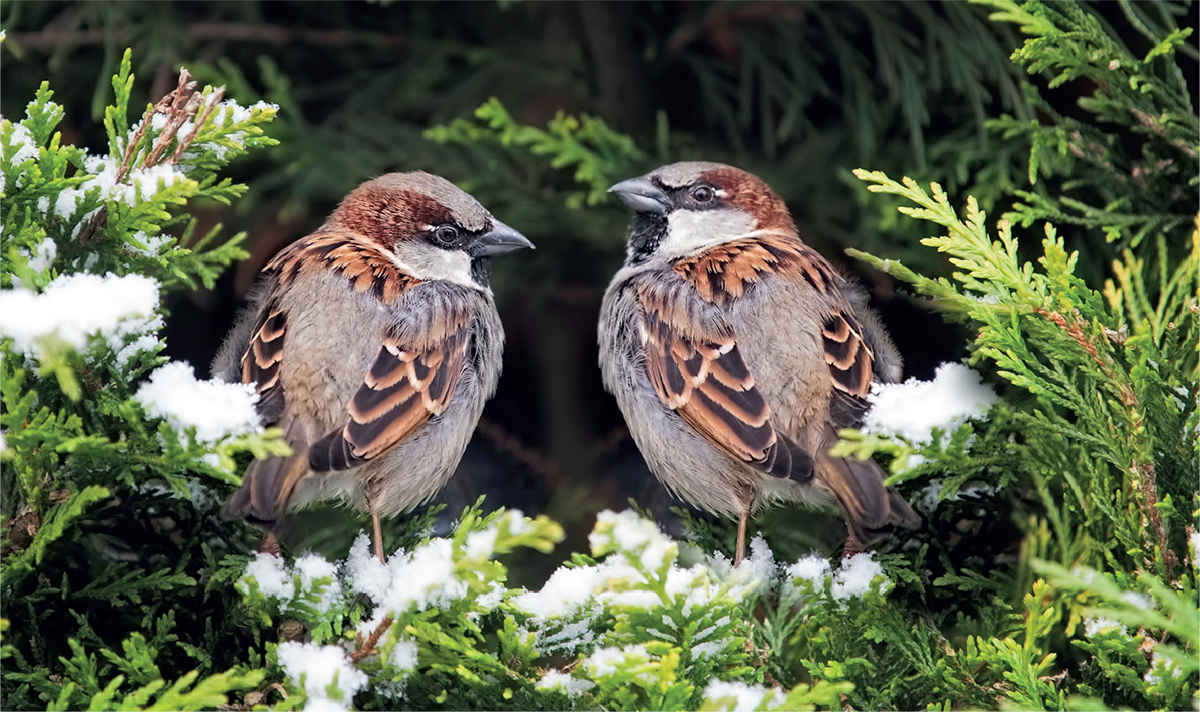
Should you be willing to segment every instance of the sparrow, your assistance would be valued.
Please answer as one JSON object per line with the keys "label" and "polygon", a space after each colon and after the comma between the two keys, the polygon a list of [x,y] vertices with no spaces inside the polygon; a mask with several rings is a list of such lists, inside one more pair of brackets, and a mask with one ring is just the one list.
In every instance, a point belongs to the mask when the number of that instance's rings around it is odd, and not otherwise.
{"label": "sparrow", "polygon": [[917,528],[922,520],[894,489],[885,487],[883,471],[872,461],[830,456],[838,429],[859,425],[869,407],[867,398],[872,382],[895,382],[901,375],[901,357],[861,291],[802,241],[784,201],[761,179],[742,170],[717,163],[685,162],[664,166],[644,176],[623,181],[608,189],[636,213],[628,235],[626,259],[605,293],[599,323],[600,365],[605,388],[615,396],[632,436],[653,472],[674,495],[713,513],[739,518],[734,565],[744,558],[747,519],[766,504],[779,500],[841,507],[848,530],[846,557],[885,536],[895,526]]}
{"label": "sparrow", "polygon": [[246,470],[242,483],[221,510],[226,518],[241,517],[273,534],[287,511],[326,499],[339,499],[372,516],[375,553],[383,561],[380,518],[408,510],[436,494],[452,475],[499,380],[504,334],[488,283],[488,258],[533,245],[519,233],[496,219],[472,197],[442,177],[422,172],[390,173],[366,182],[345,197],[320,228],[283,249],[264,268],[247,309],[212,363],[214,377],[251,384],[258,394],[257,409],[264,424],[281,428],[293,454],[256,460]]}

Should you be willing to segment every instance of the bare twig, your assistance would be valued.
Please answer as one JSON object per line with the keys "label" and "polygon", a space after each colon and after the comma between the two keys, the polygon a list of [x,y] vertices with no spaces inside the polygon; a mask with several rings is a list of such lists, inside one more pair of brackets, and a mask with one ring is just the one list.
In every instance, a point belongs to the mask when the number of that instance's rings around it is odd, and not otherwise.
{"label": "bare twig", "polygon": [[202,96],[196,92],[197,81],[191,79],[191,75],[186,68],[181,68],[178,87],[159,104],[168,103],[166,110],[162,112],[166,117],[166,123],[155,144],[143,164],[144,169],[156,165],[168,145],[184,122],[195,115],[202,100]]}
{"label": "bare twig", "polygon": [[[197,84],[186,68],[181,68],[176,88],[147,110],[125,149],[121,164],[116,172],[115,183],[124,183],[135,167],[138,146],[148,127],[152,124],[154,116],[162,113],[166,118],[166,123],[140,167],[147,168],[156,165],[184,122],[195,116],[203,98],[196,90]],[[81,244],[86,242],[102,229],[108,217],[107,205],[102,205],[92,215],[78,239]],[[203,122],[202,118],[193,128],[188,138],[189,143]],[[175,162],[183,152],[178,150],[165,162],[170,164]],[[223,95],[223,88],[215,93],[217,103]],[[211,114],[211,106],[204,118]]]}
{"label": "bare twig", "polygon": [[356,663],[369,656],[378,652],[376,649],[379,639],[385,631],[389,629],[393,622],[393,618],[390,616],[384,618],[374,631],[370,634],[361,648],[350,655],[349,657],[352,662]]}
{"label": "bare twig", "polygon": [[521,440],[493,421],[485,417],[479,420],[477,430],[485,435],[503,450],[527,466],[551,485],[562,480],[562,469],[557,462],[546,457],[538,451],[525,445]]}
{"label": "bare twig", "polygon": [[[192,41],[226,41],[253,42],[281,45],[297,43],[328,46],[365,45],[384,47],[396,47],[402,43],[401,38],[388,33],[300,28],[285,28],[268,24],[225,22],[198,22],[187,25],[186,32]],[[74,46],[103,44],[109,41],[124,43],[134,34],[134,28],[130,26],[111,27],[95,27],[79,30],[68,27],[48,27],[38,32],[8,33],[6,41],[26,49],[55,50],[64,45]]]}
{"label": "bare twig", "polygon": [[220,87],[213,92],[203,113],[194,123],[192,128],[187,137],[180,141],[177,150],[167,162],[171,164],[177,163],[187,149],[193,142],[202,126],[206,123],[222,100],[225,93],[225,87]]}

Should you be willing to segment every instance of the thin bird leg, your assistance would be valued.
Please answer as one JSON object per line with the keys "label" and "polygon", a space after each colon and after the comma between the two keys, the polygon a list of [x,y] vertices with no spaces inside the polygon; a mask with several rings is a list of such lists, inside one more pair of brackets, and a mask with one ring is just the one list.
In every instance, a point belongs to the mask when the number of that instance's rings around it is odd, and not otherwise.
{"label": "thin bird leg", "polygon": [[847,559],[857,554],[865,551],[866,549],[853,533],[849,533],[844,548],[843,555],[843,559]]}
{"label": "thin bird leg", "polygon": [[273,556],[282,556],[280,544],[274,534],[267,530],[264,534],[258,550],[261,552],[269,554]]}
{"label": "thin bird leg", "polygon": [[748,510],[744,509],[740,514],[737,537],[735,556],[733,566],[737,568],[744,559],[745,547],[745,540],[748,514]]}
{"label": "thin bird leg", "polygon": [[387,564],[384,553],[383,546],[380,517],[377,511],[372,510],[372,515],[374,539],[374,544],[375,552],[381,563]]}

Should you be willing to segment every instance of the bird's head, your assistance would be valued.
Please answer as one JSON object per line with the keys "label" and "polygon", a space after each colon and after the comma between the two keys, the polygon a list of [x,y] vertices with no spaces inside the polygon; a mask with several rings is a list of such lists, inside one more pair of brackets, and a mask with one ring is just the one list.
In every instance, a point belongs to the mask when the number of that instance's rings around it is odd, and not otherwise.
{"label": "bird's head", "polygon": [[406,173],[390,173],[366,182],[346,196],[330,218],[332,225],[353,231],[378,243],[391,253],[406,272],[421,280],[447,280],[487,289],[487,258],[534,245],[520,233],[496,219],[474,198],[444,178],[416,170]]}
{"label": "bird's head", "polygon": [[670,261],[700,253],[723,243],[763,233],[796,235],[795,225],[783,200],[761,179],[743,170],[726,165],[706,162],[681,162],[661,167],[645,175],[616,183],[609,190],[637,213],[630,229],[627,258],[629,264],[636,264],[655,256]]}

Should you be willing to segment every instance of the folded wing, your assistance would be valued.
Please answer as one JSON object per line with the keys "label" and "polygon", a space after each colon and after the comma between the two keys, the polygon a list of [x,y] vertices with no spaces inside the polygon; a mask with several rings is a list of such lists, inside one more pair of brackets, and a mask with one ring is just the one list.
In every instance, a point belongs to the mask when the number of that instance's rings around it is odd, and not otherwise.
{"label": "folded wing", "polygon": [[310,447],[309,462],[314,471],[345,470],[371,460],[410,436],[431,418],[445,411],[461,378],[470,341],[470,313],[464,310],[447,316],[446,328],[440,338],[422,344],[408,343],[398,333],[385,334],[376,358],[365,375],[362,384],[347,404],[347,419],[344,426],[331,432]]}
{"label": "folded wing", "polygon": [[701,299],[691,290],[658,288],[644,281],[638,288],[641,311],[641,333],[647,375],[660,399],[701,435],[725,452],[757,469],[778,476],[805,480],[811,473],[811,460],[771,424],[771,412],[739,350],[733,329],[726,323],[693,318],[703,307],[686,301]]}

